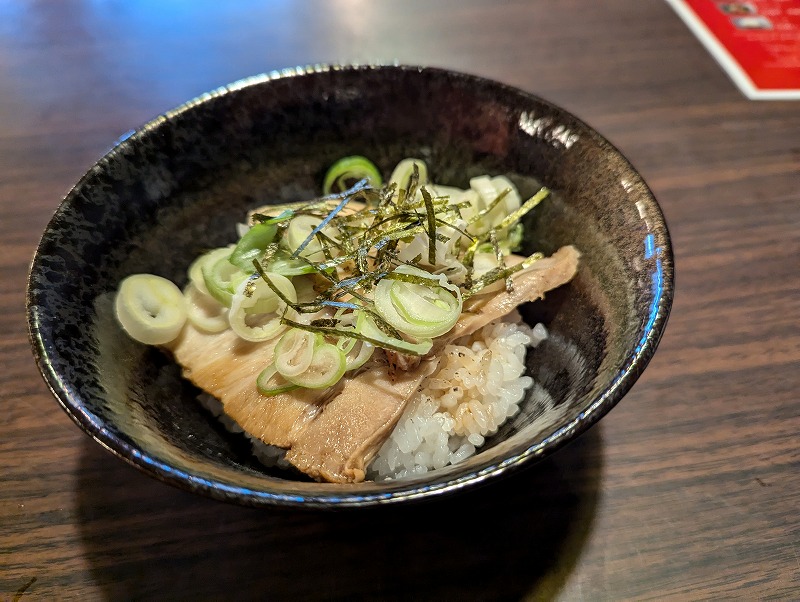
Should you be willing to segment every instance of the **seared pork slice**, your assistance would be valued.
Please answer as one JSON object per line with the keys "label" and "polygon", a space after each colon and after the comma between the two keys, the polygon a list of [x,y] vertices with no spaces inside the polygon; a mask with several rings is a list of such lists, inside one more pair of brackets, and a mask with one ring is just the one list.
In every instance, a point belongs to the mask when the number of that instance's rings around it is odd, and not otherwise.
{"label": "seared pork slice", "polygon": [[[577,271],[580,254],[573,245],[562,247],[551,256],[537,261],[527,268],[512,276],[513,287],[510,293],[503,289],[495,294],[476,295],[467,300],[462,309],[462,315],[451,331],[446,336],[434,342],[431,353],[435,353],[452,340],[472,334],[490,322],[506,315],[523,303],[543,298],[546,292],[554,289],[570,281]],[[522,261],[521,257],[516,257],[516,262]]]}
{"label": "seared pork slice", "polygon": [[260,394],[255,385],[258,375],[274,359],[274,343],[261,344],[244,341],[230,329],[219,333],[211,334],[203,332],[186,323],[180,337],[167,346],[183,369],[183,375],[194,384],[219,400],[223,405],[224,413],[235,421],[244,431],[266,443],[285,448],[291,447],[298,435],[318,412],[324,398],[333,392],[303,388],[269,397]]}
{"label": "seared pork slice", "polygon": [[301,434],[286,454],[286,459],[301,471],[318,480],[334,482],[360,482],[365,479],[366,467],[395,427],[409,400],[429,373],[428,366],[435,360],[428,360],[413,371],[394,374],[387,365],[376,365],[353,378],[347,379],[341,392],[327,403],[321,412],[306,425]]}
{"label": "seared pork slice", "polygon": [[[432,368],[432,359],[427,359],[411,372],[395,372],[387,366],[375,366],[354,378],[347,379],[341,392],[327,403],[322,410],[307,422],[287,453],[287,459],[299,469],[314,478],[337,482],[359,482],[364,480],[367,466],[397,424],[408,402]],[[473,333],[490,322],[506,315],[525,302],[542,298],[546,292],[569,282],[577,272],[579,253],[572,245],[560,248],[553,256],[541,260],[513,276],[513,291],[477,296],[470,299],[455,327],[446,335],[437,340],[436,346],[439,351],[449,342]]]}

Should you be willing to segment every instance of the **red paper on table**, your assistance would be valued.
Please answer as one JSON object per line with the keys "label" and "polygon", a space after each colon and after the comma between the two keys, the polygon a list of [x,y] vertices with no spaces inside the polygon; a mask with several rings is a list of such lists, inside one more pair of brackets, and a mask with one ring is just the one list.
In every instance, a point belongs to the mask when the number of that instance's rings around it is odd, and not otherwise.
{"label": "red paper on table", "polygon": [[720,64],[743,93],[750,99],[800,99],[800,0],[750,0],[742,2],[726,2],[714,0],[666,0]]}

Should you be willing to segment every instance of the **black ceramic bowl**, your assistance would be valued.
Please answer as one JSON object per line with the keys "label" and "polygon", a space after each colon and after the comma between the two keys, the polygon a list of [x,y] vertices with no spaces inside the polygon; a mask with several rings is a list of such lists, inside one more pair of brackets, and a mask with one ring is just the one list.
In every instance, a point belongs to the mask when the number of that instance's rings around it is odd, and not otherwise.
{"label": "black ceramic bowl", "polygon": [[[339,507],[393,503],[456,492],[547,456],[594,424],[624,396],[650,360],[665,326],[673,295],[673,260],[667,228],[657,202],[633,166],[599,134],[567,112],[535,96],[485,79],[438,69],[395,66],[324,67],[320,66],[254,77],[214,91],[160,116],[124,139],[90,169],[63,201],[43,235],[30,271],[27,305],[33,351],[44,379],[65,411],[94,439],[117,456],[158,479],[213,498],[252,505]],[[489,440],[481,452],[463,463],[410,480],[342,485],[309,482],[260,467],[241,436],[229,434],[195,401],[197,392],[163,353],[130,341],[117,326],[104,300],[127,274],[154,272],[183,284],[187,265],[202,249],[232,242],[236,224],[248,209],[265,203],[300,200],[317,196],[324,171],[337,159],[350,154],[368,155],[386,173],[401,157],[425,158],[434,181],[466,187],[470,176],[486,173],[510,175],[526,196],[541,182],[556,193],[526,219],[526,251],[552,252],[562,245],[575,244],[583,254],[579,273],[572,283],[523,308],[527,321],[544,321],[552,336],[527,357],[527,372],[549,391],[561,409],[557,421],[535,421],[542,410],[532,398],[523,401],[521,412]]]}

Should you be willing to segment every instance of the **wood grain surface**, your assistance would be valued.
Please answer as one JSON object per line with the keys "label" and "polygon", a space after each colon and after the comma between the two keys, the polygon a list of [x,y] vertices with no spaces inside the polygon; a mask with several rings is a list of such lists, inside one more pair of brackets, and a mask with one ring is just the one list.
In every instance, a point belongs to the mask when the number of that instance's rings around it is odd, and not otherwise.
{"label": "wood grain surface", "polygon": [[[554,1],[381,0],[129,2],[76,0],[0,1],[0,498],[0,600],[249,599],[511,599],[605,600],[800,599],[800,102],[750,102],[743,97],[665,3],[656,0]],[[38,373],[29,349],[24,314],[25,275],[40,235],[65,192],[121,134],[196,95],[248,75],[297,64],[390,60],[443,66],[494,78],[545,97],[589,122],[621,149],[649,182],[669,221],[676,256],[677,290],[668,330],[652,363],[627,397],[589,433],[539,466],[479,491],[415,507],[336,513],[253,510],[209,501],[156,482],[120,462],[85,436],[58,407]]]}

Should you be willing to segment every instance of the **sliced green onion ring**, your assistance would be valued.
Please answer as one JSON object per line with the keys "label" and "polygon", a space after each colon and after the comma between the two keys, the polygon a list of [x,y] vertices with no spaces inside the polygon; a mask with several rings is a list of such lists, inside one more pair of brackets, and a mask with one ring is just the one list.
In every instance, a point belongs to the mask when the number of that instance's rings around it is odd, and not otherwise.
{"label": "sliced green onion ring", "polygon": [[[353,311],[346,313],[347,305],[351,309],[358,309],[358,306],[343,303],[341,307],[334,313],[334,319],[336,326],[348,328],[354,328],[356,315]],[[350,337],[339,337],[335,343],[346,356],[349,355],[358,342],[357,339]]]}
{"label": "sliced green onion ring", "polygon": [[117,319],[122,327],[133,339],[148,345],[162,345],[173,341],[180,333],[187,319],[186,302],[180,289],[172,282],[162,277],[151,274],[134,274],[125,278],[120,284],[115,300],[115,311]]}
{"label": "sliced green onion ring", "polygon": [[210,260],[203,264],[201,269],[205,286],[209,294],[226,307],[231,307],[233,292],[239,284],[247,279],[248,275],[244,272],[229,262],[230,253],[224,254],[218,258],[215,254],[213,264]]}
{"label": "sliced green onion ring", "polygon": [[395,183],[398,191],[407,189],[414,171],[414,164],[418,169],[418,185],[423,186],[428,184],[428,172],[426,163],[419,159],[411,158],[407,158],[400,161],[394,169],[389,179],[389,183]]}
{"label": "sliced green onion ring", "polygon": [[293,328],[289,328],[282,336],[275,347],[275,359],[274,363],[277,370],[283,377],[288,378],[296,377],[308,369],[312,361],[315,347],[316,335],[312,333]]}
{"label": "sliced green onion ring", "polygon": [[432,344],[432,340],[424,340],[414,343],[388,335],[381,331],[375,323],[374,318],[365,311],[359,311],[356,329],[347,328],[343,329],[314,326],[298,322],[286,317],[282,318],[282,323],[288,326],[332,337],[349,337],[369,343],[377,347],[414,355],[423,355],[430,351]]}
{"label": "sliced green onion ring", "polygon": [[342,158],[335,162],[329,169],[325,176],[323,184],[323,194],[327,195],[332,193],[343,192],[353,187],[353,185],[363,179],[367,179],[373,187],[378,187],[382,185],[382,179],[378,168],[368,159],[362,156],[355,155]]}
{"label": "sliced green onion ring", "polygon": [[347,355],[351,352],[358,342],[357,339],[349,337],[340,337],[335,344]]}
{"label": "sliced green onion ring", "polygon": [[401,265],[393,272],[399,275],[415,276],[420,279],[419,283],[404,282],[395,279],[383,278],[376,287],[374,300],[376,312],[388,323],[399,331],[416,338],[432,338],[446,333],[452,328],[460,316],[462,307],[461,293],[458,286],[449,283],[444,275],[435,276],[419,268],[407,265]]}
{"label": "sliced green onion ring", "polygon": [[297,216],[290,222],[283,239],[294,259],[296,255],[307,258],[320,260],[324,258],[322,242],[316,237],[309,239],[309,235],[321,224],[322,220],[316,216],[303,214]]}
{"label": "sliced green onion ring", "polygon": [[298,385],[286,380],[278,373],[274,363],[263,369],[257,378],[256,385],[260,393],[267,396],[272,396],[299,388]]}
{"label": "sliced green onion ring", "polygon": [[330,250],[330,246],[339,246],[338,242],[332,239],[325,234],[324,230],[335,216],[339,214],[348,203],[354,198],[354,194],[345,194],[339,204],[334,208],[316,225],[302,242],[295,249],[292,255],[293,258],[297,257],[310,242],[316,237],[322,243],[327,243],[326,245],[322,245],[322,249],[327,259],[332,259],[332,255]]}
{"label": "sliced green onion ring", "polygon": [[233,247],[226,247],[216,248],[201,255],[191,264],[188,270],[188,275],[189,279],[199,291],[207,295],[210,294],[208,288],[206,287],[205,280],[203,273],[203,268],[208,266],[209,268],[221,258],[229,256]]}
{"label": "sliced green onion ring", "polygon": [[[229,323],[236,334],[247,341],[256,342],[272,339],[286,329],[281,322],[282,313],[286,310],[286,305],[273,290],[269,283],[256,275],[239,284],[233,296],[229,317]],[[271,284],[279,290],[286,299],[296,304],[296,292],[290,280],[283,276],[276,274],[269,274]]]}
{"label": "sliced green onion ring", "polygon": [[228,315],[228,308],[209,295],[201,292],[194,283],[190,282],[184,289],[183,293],[187,303],[188,321],[199,330],[210,333],[216,333],[221,332],[229,328]]}
{"label": "sliced green onion ring", "polygon": [[[352,353],[346,352],[346,371],[356,370],[365,364],[372,356],[376,347],[368,342],[361,341],[357,352],[354,356]],[[355,339],[351,339],[354,343],[355,343]]]}
{"label": "sliced green onion ring", "polygon": [[283,275],[288,277],[293,276],[312,274],[317,272],[315,265],[301,258],[294,259],[287,257],[277,257],[267,264],[266,268],[269,272]]}
{"label": "sliced green onion ring", "polygon": [[344,374],[346,367],[346,361],[345,354],[335,345],[325,342],[322,336],[317,336],[313,351],[313,356],[309,365],[306,370],[296,376],[286,377],[293,383],[303,387],[315,389],[329,387],[337,383]]}
{"label": "sliced green onion ring", "polygon": [[381,330],[377,325],[374,318],[367,312],[361,311],[357,321],[356,331],[360,334],[362,340],[383,348],[414,355],[423,355],[429,352],[432,347],[432,340],[428,339],[423,339],[416,342],[411,342],[388,335]]}

